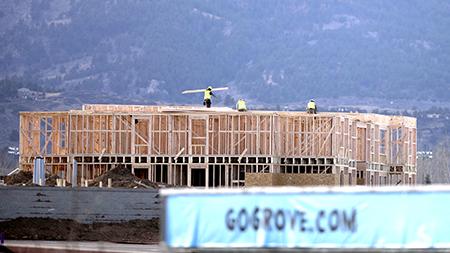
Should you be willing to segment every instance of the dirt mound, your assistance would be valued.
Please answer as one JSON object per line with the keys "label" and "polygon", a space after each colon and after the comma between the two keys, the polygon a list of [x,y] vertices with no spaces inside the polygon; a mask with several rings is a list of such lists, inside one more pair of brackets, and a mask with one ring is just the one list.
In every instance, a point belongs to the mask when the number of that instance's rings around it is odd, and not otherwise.
{"label": "dirt mound", "polygon": [[10,176],[7,176],[5,179],[5,183],[8,185],[19,185],[28,184],[33,181],[32,180],[33,176],[31,171],[24,171],[22,170]]}
{"label": "dirt mound", "polygon": [[88,186],[99,186],[99,182],[102,182],[103,186],[107,188],[108,178],[112,178],[112,187],[136,188],[158,188],[158,184],[145,179],[141,179],[132,174],[130,169],[127,169],[124,165],[120,165],[106,172],[93,180],[93,182]]}
{"label": "dirt mound", "polygon": [[54,175],[48,176],[47,174],[46,181],[46,186],[56,186],[57,184],[57,179],[60,179],[60,177],[56,175]]}
{"label": "dirt mound", "polygon": [[[99,182],[102,181],[103,187],[107,187],[108,178],[112,178],[112,187],[133,188],[159,188],[159,185],[146,179],[141,179],[132,174],[130,169],[128,169],[123,165],[119,165],[116,167],[106,172],[93,180],[88,186],[99,186]],[[31,171],[19,171],[19,172],[5,178],[5,183],[8,185],[14,185],[37,186],[32,182],[33,176]],[[54,175],[46,174],[46,185],[51,187],[57,185],[56,181],[61,177]],[[70,186],[70,183],[66,182],[66,186]]]}
{"label": "dirt mound", "polygon": [[145,220],[135,220],[119,223],[103,223],[83,224],[73,220],[67,219],[35,218],[25,218],[21,217],[11,220],[0,222],[0,229],[4,234],[7,240],[60,240],[83,241],[104,241],[130,243],[159,243],[159,219]]}
{"label": "dirt mound", "polygon": [[[25,185],[26,186],[38,186],[35,184],[33,184],[33,176],[31,171],[22,171],[22,170],[10,176],[6,177],[5,182],[8,185],[12,185],[21,186]],[[57,185],[56,181],[60,178],[59,176],[55,175],[46,174],[46,185],[44,186],[50,186],[52,187]],[[71,184],[66,182],[66,186],[71,186],[69,185]]]}

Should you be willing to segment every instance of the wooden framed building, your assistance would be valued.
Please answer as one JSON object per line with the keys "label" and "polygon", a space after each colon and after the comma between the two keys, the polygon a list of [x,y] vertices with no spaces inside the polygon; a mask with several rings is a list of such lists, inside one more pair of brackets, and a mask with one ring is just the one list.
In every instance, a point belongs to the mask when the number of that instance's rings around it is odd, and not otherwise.
{"label": "wooden framed building", "polygon": [[416,119],[409,117],[351,113],[321,113],[313,115],[300,112],[256,111],[240,112],[227,108],[211,108],[178,106],[98,105],[90,104],[79,110],[56,112],[20,112],[20,168],[31,171],[35,157],[43,157],[48,172],[63,174],[70,182],[73,171],[73,160],[77,161],[77,183],[92,179],[119,164],[125,164],[138,176],[147,178],[153,181],[174,185],[216,187],[234,187],[272,185],[374,185],[416,184]]}

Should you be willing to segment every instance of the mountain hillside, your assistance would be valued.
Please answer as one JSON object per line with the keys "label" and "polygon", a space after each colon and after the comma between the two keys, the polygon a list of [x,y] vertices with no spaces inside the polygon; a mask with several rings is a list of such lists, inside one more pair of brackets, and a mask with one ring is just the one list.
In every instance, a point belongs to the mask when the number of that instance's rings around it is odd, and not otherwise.
{"label": "mountain hillside", "polygon": [[337,98],[346,96],[394,100],[399,99],[445,101],[450,100],[450,32],[450,2],[433,0],[325,1],[282,1],[262,0],[240,1],[159,1],[117,0],[100,1],[57,0],[8,0],[0,2],[0,78],[22,78],[26,80],[40,80],[41,85],[64,92],[97,93],[145,101],[183,103],[201,99],[200,95],[180,95],[183,89],[228,84],[232,89],[227,93],[234,98],[241,96],[259,103],[277,103],[302,101],[312,97]]}

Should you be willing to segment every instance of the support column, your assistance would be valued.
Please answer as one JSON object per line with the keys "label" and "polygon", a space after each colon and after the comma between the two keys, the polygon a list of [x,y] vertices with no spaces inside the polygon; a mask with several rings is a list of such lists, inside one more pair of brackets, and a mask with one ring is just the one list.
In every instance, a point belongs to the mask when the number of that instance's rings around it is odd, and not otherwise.
{"label": "support column", "polygon": [[192,166],[188,165],[187,172],[187,186],[190,187],[191,185],[191,167]]}
{"label": "support column", "polygon": [[153,178],[153,165],[149,165],[148,172],[148,179],[153,182],[154,181]]}
{"label": "support column", "polygon": [[205,187],[206,189],[209,188],[209,168],[208,163],[205,168]]}
{"label": "support column", "polygon": [[171,184],[173,184],[173,178],[174,174],[173,171],[174,167],[173,169],[173,164],[169,162],[168,167],[168,182],[166,183]]}

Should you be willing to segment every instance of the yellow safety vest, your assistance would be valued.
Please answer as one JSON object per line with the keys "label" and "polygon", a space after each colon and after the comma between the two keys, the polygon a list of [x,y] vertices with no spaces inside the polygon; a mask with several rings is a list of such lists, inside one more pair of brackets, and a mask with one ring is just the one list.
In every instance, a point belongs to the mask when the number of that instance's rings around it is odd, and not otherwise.
{"label": "yellow safety vest", "polygon": [[308,102],[307,109],[315,109],[316,107],[316,106],[315,102]]}
{"label": "yellow safety vest", "polygon": [[204,93],[204,100],[209,99],[211,99],[211,91],[209,90],[205,90]]}
{"label": "yellow safety vest", "polygon": [[247,110],[245,101],[243,100],[238,100],[236,107],[237,107],[237,110]]}

